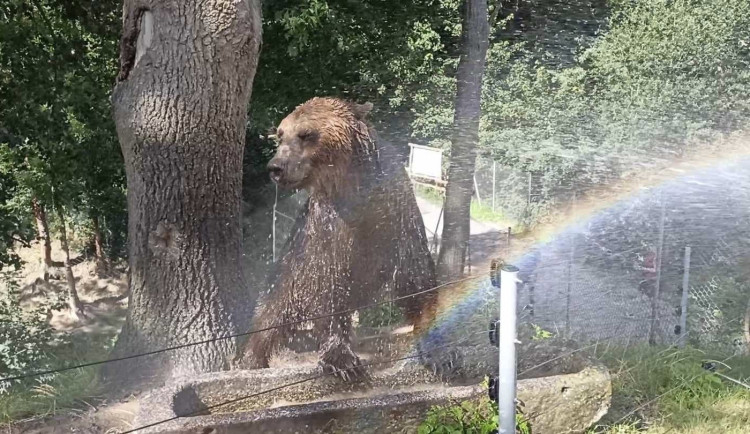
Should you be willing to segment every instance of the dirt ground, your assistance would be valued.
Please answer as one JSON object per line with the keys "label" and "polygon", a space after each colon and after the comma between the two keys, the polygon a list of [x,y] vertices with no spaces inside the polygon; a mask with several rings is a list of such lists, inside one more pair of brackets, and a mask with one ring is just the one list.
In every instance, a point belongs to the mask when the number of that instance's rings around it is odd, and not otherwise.
{"label": "dirt ground", "polygon": [[[127,275],[124,264],[112,264],[104,274],[97,274],[93,259],[80,256],[71,258],[78,294],[83,303],[86,316],[79,321],[74,321],[66,311],[53,311],[49,320],[54,329],[62,332],[111,335],[118,332],[124,320],[127,307]],[[51,278],[47,283],[42,279],[43,269],[39,244],[35,243],[30,248],[21,248],[17,251],[24,263],[20,278],[22,306],[30,309],[36,307],[44,300],[65,292],[68,288],[64,277],[64,269],[56,267],[54,274],[63,278]],[[52,261],[59,261],[64,257],[58,242],[52,242]]]}
{"label": "dirt ground", "polygon": [[[123,324],[127,310],[127,274],[124,264],[112,264],[105,273],[97,274],[94,259],[79,256],[71,258],[78,294],[84,306],[85,316],[75,321],[66,310],[52,311],[48,317],[49,322],[56,331],[86,338],[96,342],[115,337]],[[59,412],[56,416],[33,418],[5,427],[7,433],[112,433],[127,430],[137,410],[138,399],[129,399],[122,402],[112,403],[100,399],[95,403],[81,404],[82,409]],[[24,308],[33,309],[65,292],[67,288],[63,269],[55,269],[48,282],[44,282],[40,246],[36,243],[29,247],[16,249],[25,264],[20,273],[21,304]],[[52,260],[59,261],[63,260],[63,253],[58,242],[52,242]]]}

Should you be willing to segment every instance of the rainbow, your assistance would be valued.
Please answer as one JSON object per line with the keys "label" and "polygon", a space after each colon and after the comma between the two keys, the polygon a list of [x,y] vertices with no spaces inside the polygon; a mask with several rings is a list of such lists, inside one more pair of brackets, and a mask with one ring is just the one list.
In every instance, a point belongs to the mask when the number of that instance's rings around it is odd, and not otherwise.
{"label": "rainbow", "polygon": [[[633,201],[657,194],[679,194],[687,183],[701,185],[701,179],[718,170],[736,170],[750,166],[750,147],[743,143],[720,153],[709,151],[680,160],[674,160],[662,165],[662,170],[654,170],[651,175],[628,179],[606,189],[594,192],[561,212],[555,222],[542,225],[533,232],[534,242],[530,242],[509,254],[504,261],[520,268],[519,277],[524,280],[536,267],[539,260],[539,253],[574,234],[583,232],[590,223],[613,215]],[[441,313],[433,325],[418,338],[418,346],[428,349],[436,345],[447,345],[456,328],[462,329],[461,334],[466,334],[467,327],[479,330],[486,327],[486,314],[497,310],[497,289],[491,285],[488,272],[461,284],[455,294],[441,294]],[[468,325],[479,320],[482,324]],[[477,314],[481,311],[485,312],[484,316]]]}

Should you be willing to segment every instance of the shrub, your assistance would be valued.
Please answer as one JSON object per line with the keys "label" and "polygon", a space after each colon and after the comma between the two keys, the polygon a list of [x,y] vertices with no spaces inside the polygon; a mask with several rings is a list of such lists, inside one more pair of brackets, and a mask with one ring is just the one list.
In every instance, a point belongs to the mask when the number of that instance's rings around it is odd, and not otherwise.
{"label": "shrub", "polygon": [[[418,428],[418,434],[490,434],[496,432],[498,428],[498,404],[483,396],[479,401],[466,401],[457,405],[447,406],[435,406],[428,413],[426,418]],[[516,415],[516,434],[531,434],[531,425],[519,411]],[[483,387],[488,388],[488,381],[484,380]]]}
{"label": "shrub", "polygon": [[[45,369],[49,368],[50,356],[52,349],[63,341],[62,337],[57,336],[47,321],[47,316],[51,309],[60,307],[59,300],[52,300],[30,310],[22,309],[18,285],[14,275],[4,272],[0,277],[0,284],[4,284],[6,290],[0,293],[0,377],[4,378],[23,374],[27,372]],[[11,382],[0,382],[0,394],[7,393],[12,386]],[[53,376],[43,376],[36,379],[43,382],[49,380]],[[20,383],[20,379],[12,383]]]}

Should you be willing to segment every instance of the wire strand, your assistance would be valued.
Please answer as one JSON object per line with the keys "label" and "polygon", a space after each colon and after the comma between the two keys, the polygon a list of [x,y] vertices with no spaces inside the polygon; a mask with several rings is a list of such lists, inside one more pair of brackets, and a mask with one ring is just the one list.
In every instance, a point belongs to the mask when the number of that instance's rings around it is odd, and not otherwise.
{"label": "wire strand", "polygon": [[25,374],[2,378],[0,378],[0,383],[8,381],[14,381],[59,373],[77,369],[134,359],[163,353],[224,340],[255,334],[275,329],[297,325],[305,322],[318,320],[336,316],[354,313],[355,311],[372,308],[432,292],[444,287],[475,279],[483,278],[485,276],[473,276],[441,284],[435,287],[395,298],[358,307],[301,319],[287,322],[267,327],[240,333],[236,333],[228,335],[164,348],[132,355],[84,363],[67,367],[38,371]]}
{"label": "wire strand", "polygon": [[[337,369],[330,372],[326,372],[295,381],[270,388],[209,406],[200,409],[180,416],[176,416],[145,425],[123,432],[123,434],[133,433],[145,429],[150,428],[182,418],[194,416],[202,412],[256,397],[265,394],[311,381],[331,375],[334,375],[350,369]],[[460,344],[469,340],[468,337],[446,344],[436,347],[429,350],[410,355],[377,362],[364,363],[358,366],[363,367],[374,366],[417,358],[429,353],[451,346]],[[482,331],[481,334],[487,333],[487,331]]]}

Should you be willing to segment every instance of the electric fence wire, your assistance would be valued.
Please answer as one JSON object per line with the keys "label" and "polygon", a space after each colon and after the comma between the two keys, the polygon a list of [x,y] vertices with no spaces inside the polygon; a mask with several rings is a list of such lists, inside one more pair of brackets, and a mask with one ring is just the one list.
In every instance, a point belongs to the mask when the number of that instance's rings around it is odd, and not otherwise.
{"label": "electric fence wire", "polygon": [[0,383],[19,380],[53,374],[78,369],[150,356],[204,344],[265,332],[279,328],[288,327],[308,322],[341,315],[351,314],[357,311],[373,308],[406,299],[426,294],[448,286],[472,280],[487,278],[483,276],[472,276],[449,282],[427,289],[406,295],[357,307],[286,322],[268,327],[252,330],[246,332],[236,333],[209,339],[177,345],[156,350],[125,356],[79,364],[71,366],[46,370],[42,370],[4,378],[0,378]]}
{"label": "electric fence wire", "polygon": [[[613,339],[621,337],[618,335],[614,335],[606,338],[600,339],[592,344],[572,350],[542,362],[523,371],[518,374],[519,377],[525,374],[548,364],[552,362],[591,348],[595,348],[600,344],[604,342],[610,343]],[[617,425],[634,414],[639,410],[651,404],[666,395],[690,383],[704,374],[698,374],[681,382],[677,385],[647,402],[640,405],[612,424]],[[681,338],[677,337],[670,345],[658,352],[653,360],[654,362],[664,361],[677,354],[669,350],[678,350],[677,344]],[[617,377],[624,375],[641,367],[646,363],[646,359],[642,359],[635,364],[625,369],[611,374],[612,376]],[[544,414],[554,411],[567,403],[562,402],[552,407],[546,409],[544,413],[529,415],[528,420],[532,422],[540,417]],[[674,365],[679,362],[685,360],[685,358],[681,358],[671,362],[670,366]],[[736,379],[728,377],[728,380],[733,382],[738,383]],[[742,317],[738,317],[730,321],[736,321],[742,319]],[[733,356],[730,356],[720,363],[725,364],[724,361],[728,360]],[[713,373],[723,378],[724,376],[719,373]],[[747,387],[743,382],[742,386]],[[626,346],[624,351],[628,351]]]}
{"label": "electric fence wire", "polygon": [[[347,371],[349,369],[337,369],[329,372],[325,372],[263,390],[208,406],[203,407],[198,410],[181,415],[161,420],[125,431],[121,434],[127,434],[137,432],[145,429],[150,428],[182,418],[194,416],[209,410],[239,402],[283,389],[301,384],[328,376],[333,375]],[[407,360],[419,358],[427,354],[453,346],[457,346],[468,341],[476,334],[486,334],[490,330],[485,330],[480,332],[471,334],[467,337],[462,338],[449,343],[437,346],[428,350],[419,352],[405,356],[374,362],[363,363],[358,367],[368,367],[392,363]]]}

